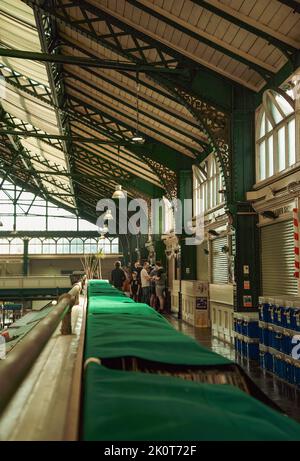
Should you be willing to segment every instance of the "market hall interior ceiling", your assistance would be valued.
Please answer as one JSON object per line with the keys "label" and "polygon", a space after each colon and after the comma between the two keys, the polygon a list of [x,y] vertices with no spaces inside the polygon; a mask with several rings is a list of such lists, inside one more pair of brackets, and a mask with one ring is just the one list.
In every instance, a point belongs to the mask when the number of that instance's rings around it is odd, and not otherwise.
{"label": "market hall interior ceiling", "polygon": [[[0,163],[2,176],[27,190],[40,195],[54,203],[91,221],[95,221],[97,200],[102,197],[110,197],[118,184],[123,186],[131,197],[176,197],[180,170],[189,170],[214,152],[222,173],[228,206],[245,197],[245,191],[251,189],[255,178],[244,177],[247,164],[242,159],[253,146],[239,136],[239,116],[259,106],[265,89],[276,89],[299,67],[300,26],[300,3],[294,0],[222,0],[80,0],[2,0],[0,6],[0,71],[1,75],[0,138]],[[143,144],[132,141],[137,134],[143,138]],[[254,137],[254,127],[249,124],[249,137]]]}

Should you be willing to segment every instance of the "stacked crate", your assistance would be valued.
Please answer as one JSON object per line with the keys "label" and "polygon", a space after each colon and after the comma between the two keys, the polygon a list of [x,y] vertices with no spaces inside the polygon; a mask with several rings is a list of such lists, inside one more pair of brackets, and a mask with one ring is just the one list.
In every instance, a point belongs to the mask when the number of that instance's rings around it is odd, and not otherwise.
{"label": "stacked crate", "polygon": [[260,364],[262,368],[275,374],[282,379],[290,383],[300,387],[300,313],[299,302],[287,301],[279,299],[267,298],[259,298],[259,325],[260,347]]}
{"label": "stacked crate", "polygon": [[237,313],[237,311],[234,315],[234,339],[235,349],[238,354],[248,359],[253,360],[259,360],[259,331],[258,314],[254,313]]}

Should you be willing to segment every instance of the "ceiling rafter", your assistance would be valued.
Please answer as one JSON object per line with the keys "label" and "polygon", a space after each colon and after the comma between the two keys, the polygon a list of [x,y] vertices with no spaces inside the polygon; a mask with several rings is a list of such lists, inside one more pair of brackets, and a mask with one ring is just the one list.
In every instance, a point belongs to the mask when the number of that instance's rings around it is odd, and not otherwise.
{"label": "ceiling rafter", "polygon": [[277,0],[278,2],[283,4],[289,7],[293,10],[293,12],[300,14],[300,3],[294,0]]}
{"label": "ceiling rafter", "polygon": [[[74,97],[73,94],[68,93],[70,101],[76,101],[78,105],[76,107],[82,108],[82,104],[86,113],[93,118],[99,115],[101,118],[102,123],[106,123],[105,118],[109,119],[118,129],[118,133],[122,132],[124,139],[130,141],[135,132],[137,124],[136,119],[129,114],[125,114],[116,107],[112,108],[114,112],[122,117],[126,118],[126,121],[121,120],[114,117],[105,111],[111,108],[110,105],[102,100],[96,102],[106,109],[100,109],[91,104],[82,101],[80,106],[80,98]],[[139,132],[143,134],[146,139],[150,140],[150,142],[159,142],[162,144],[166,143],[147,134],[143,129],[147,128],[157,135],[162,136],[159,130],[150,125],[149,127],[143,122],[139,121]],[[171,134],[163,133],[164,138],[169,140],[171,142],[180,146],[190,152],[192,156],[197,155],[198,150],[194,147],[189,149],[185,143],[177,139],[172,138]],[[69,83],[68,87],[82,96],[88,99],[94,99],[91,95],[87,94],[77,87],[75,87]],[[123,127],[127,130],[122,130],[120,127]],[[202,144],[200,150],[202,151]]]}
{"label": "ceiling rafter", "polygon": [[[84,85],[108,97],[112,98],[129,109],[136,110],[136,106],[131,103],[125,101],[124,98],[119,97],[112,93],[100,87],[95,85],[89,81],[82,78],[78,75],[72,73],[68,71],[64,72],[66,82],[66,78],[70,78],[82,83]],[[156,115],[139,108],[139,113],[152,120],[155,122],[158,122],[163,126],[172,130],[176,129],[177,132],[189,138],[198,143],[200,146],[207,145],[204,140],[202,141],[191,133],[184,131],[182,127],[177,126],[167,121],[162,119]],[[135,96],[133,92],[126,90],[128,94]],[[142,99],[139,95],[139,99],[142,100]],[[124,88],[122,91],[125,92]],[[98,78],[101,79],[101,76]]]}
{"label": "ceiling rafter", "polygon": [[[229,149],[229,118],[224,121],[224,114],[218,113],[214,107],[211,112],[213,119],[208,118],[209,108],[199,97],[191,94],[190,88],[185,88],[180,79],[173,80],[164,76],[151,75],[150,78],[173,94],[183,106],[187,108],[197,121],[212,145],[223,174],[226,189],[231,191],[230,181],[229,158],[230,154]],[[189,67],[191,61],[172,49],[135,29],[114,16],[105,12],[102,6],[95,7],[85,1],[76,1],[68,2],[68,9],[75,7],[79,8],[84,19],[85,15],[83,11],[87,11],[106,24],[111,31],[112,25],[122,31],[127,32],[128,36],[133,36],[153,46],[160,59],[156,64],[161,64],[168,65],[168,60],[163,53],[169,54],[173,56],[172,66],[176,58],[178,62]],[[76,25],[76,21],[68,13],[64,4],[59,0],[56,1],[55,9],[51,8],[45,3],[41,4],[33,0],[21,0],[34,8],[40,9],[45,14],[84,36],[115,53],[137,63],[143,63],[144,56],[140,53],[140,58],[134,53],[129,53],[120,46],[120,42],[116,41],[112,42],[113,36],[109,39],[105,39],[100,35],[96,33],[91,24],[89,24],[89,29]],[[202,108],[206,108],[206,114],[204,118]]]}
{"label": "ceiling rafter", "polygon": [[[47,133],[43,132],[42,130],[38,129],[23,121],[19,121],[11,115],[7,114],[16,130],[21,130],[25,133],[34,137],[43,137],[43,141],[51,146],[62,149],[62,144],[59,138],[67,138],[60,135],[47,137]],[[9,79],[8,83],[34,97],[54,107],[56,106],[47,98],[46,100],[44,94],[39,94],[33,90],[30,79],[18,73],[18,78]],[[133,175],[129,176],[128,182],[123,181],[122,176],[123,172],[121,169],[119,180],[123,185],[130,183],[136,179]],[[68,113],[68,115],[73,117],[74,113],[66,108],[64,110],[60,109],[62,113]],[[101,172],[104,170],[105,162],[100,163],[98,159],[98,166]],[[88,127],[90,126],[90,122],[83,122],[82,118],[79,117],[80,122],[84,124]],[[108,162],[110,174],[113,170],[114,165]],[[31,153],[32,159],[35,160],[39,160],[39,157]],[[44,165],[49,167],[50,165],[45,159]],[[102,133],[107,137],[107,133],[104,129]],[[69,152],[71,158],[75,157]],[[11,75],[13,75],[13,71],[10,69]],[[7,82],[7,76],[4,76],[4,77]],[[76,139],[72,138],[76,141]]]}
{"label": "ceiling rafter", "polygon": [[190,0],[195,4],[216,15],[223,18],[229,22],[234,24],[241,28],[246,30],[251,33],[265,40],[272,45],[281,51],[281,53],[289,59],[291,55],[297,51],[298,49],[281,40],[273,36],[269,33],[251,24],[250,20],[246,21],[242,20],[239,16],[236,11],[232,9],[232,13],[228,13],[229,9],[226,5],[221,3],[217,6],[214,4],[210,3],[206,0]]}
{"label": "ceiling rafter", "polygon": [[255,62],[255,57],[251,61],[251,56],[245,57],[246,53],[241,53],[237,50],[235,51],[231,50],[227,47],[225,42],[221,45],[211,39],[208,38],[202,34],[200,29],[195,30],[188,27],[178,18],[172,18],[168,12],[151,3],[151,7],[147,6],[144,1],[127,0],[127,2],[147,13],[152,16],[189,36],[206,45],[222,53],[235,60],[244,64],[248,67],[256,72],[266,81],[275,73],[262,63]]}

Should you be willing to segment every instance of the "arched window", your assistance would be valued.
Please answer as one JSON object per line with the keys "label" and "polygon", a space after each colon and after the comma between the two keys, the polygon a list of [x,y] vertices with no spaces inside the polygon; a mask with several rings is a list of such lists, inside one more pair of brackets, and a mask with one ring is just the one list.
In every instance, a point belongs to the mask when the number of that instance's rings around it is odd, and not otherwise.
{"label": "arched window", "polygon": [[193,196],[194,200],[194,215],[197,216],[203,213],[206,213],[224,203],[224,195],[219,191],[223,189],[222,180],[222,175],[214,154],[210,154],[207,158],[199,167],[193,167],[194,174],[193,177],[194,186],[193,184],[194,192]]}
{"label": "arched window", "polygon": [[256,133],[256,173],[257,183],[271,177],[287,169],[296,163],[296,145],[295,112],[295,104],[292,92],[284,93],[283,91],[277,92],[273,90],[266,90],[263,96],[263,102],[257,116]]}

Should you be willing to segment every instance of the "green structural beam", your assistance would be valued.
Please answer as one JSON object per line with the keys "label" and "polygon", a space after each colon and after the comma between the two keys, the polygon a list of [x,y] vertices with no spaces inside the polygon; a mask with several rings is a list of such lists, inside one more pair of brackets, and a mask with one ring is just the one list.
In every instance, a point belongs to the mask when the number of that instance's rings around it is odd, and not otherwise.
{"label": "green structural beam", "polygon": [[42,62],[73,65],[84,67],[91,67],[105,69],[120,70],[130,72],[138,72],[163,73],[183,76],[188,78],[189,74],[188,69],[175,67],[172,68],[155,65],[142,65],[118,61],[104,60],[99,58],[94,60],[90,58],[85,58],[74,56],[54,54],[42,53],[19,50],[3,48],[0,48],[0,56]]}
{"label": "green structural beam", "polygon": [[200,6],[206,10],[210,12],[247,31],[255,35],[264,39],[271,44],[280,50],[284,55],[288,57],[294,53],[297,49],[289,45],[285,42],[260,29],[259,27],[256,27],[241,19],[236,17],[234,14],[230,14],[223,10],[221,6],[219,7],[214,5],[210,3],[206,0],[190,0],[194,3]]}

